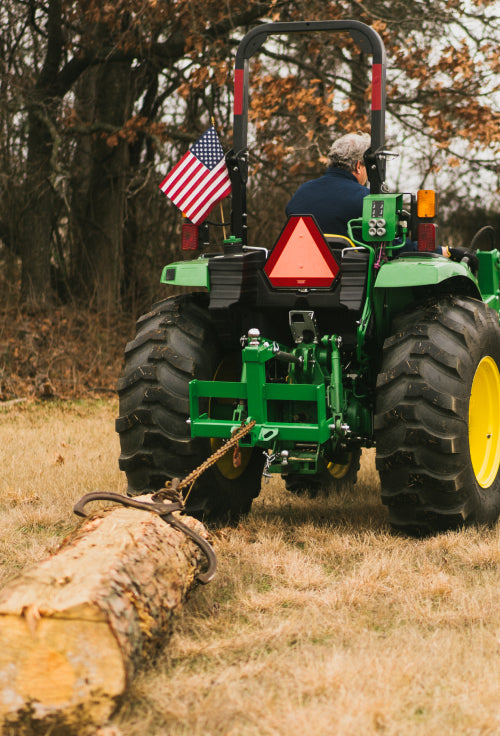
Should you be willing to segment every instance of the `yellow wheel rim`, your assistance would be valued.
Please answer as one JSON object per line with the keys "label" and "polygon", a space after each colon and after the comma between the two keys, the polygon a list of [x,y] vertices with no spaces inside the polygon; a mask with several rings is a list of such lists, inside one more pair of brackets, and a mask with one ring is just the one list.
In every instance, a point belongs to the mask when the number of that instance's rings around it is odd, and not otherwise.
{"label": "yellow wheel rim", "polygon": [[489,355],[482,359],[477,367],[472,384],[469,406],[469,443],[471,462],[477,482],[481,487],[486,488],[490,487],[497,475],[500,463],[500,374],[496,363]]}
{"label": "yellow wheel rim", "polygon": [[353,454],[349,453],[349,459],[346,464],[342,464],[329,462],[327,468],[329,475],[335,479],[339,480],[345,477],[349,471],[351,465],[352,459],[352,455]]}
{"label": "yellow wheel rim", "polygon": [[[246,469],[249,463],[252,452],[252,448],[246,448],[243,447],[239,448],[240,458],[240,465],[235,465],[234,460],[235,456],[233,450],[228,451],[222,458],[217,461],[216,466],[221,474],[228,480],[234,480],[240,477]],[[224,441],[219,438],[210,438],[211,452],[213,453],[221,447]]]}
{"label": "yellow wheel rim", "polygon": [[[250,461],[252,453],[252,448],[241,447],[237,453],[233,450],[228,451],[221,459],[217,461],[216,466],[223,477],[229,480],[234,480],[240,477],[245,471]],[[222,360],[215,373],[214,380],[231,381],[240,381],[240,369],[237,360],[234,356],[228,356]],[[228,416],[232,416],[233,399],[210,399],[208,416],[211,416],[212,402],[217,402],[218,406],[228,404]],[[210,438],[210,444],[212,453],[219,449],[226,440],[218,438]],[[236,459],[239,464],[234,464]]]}

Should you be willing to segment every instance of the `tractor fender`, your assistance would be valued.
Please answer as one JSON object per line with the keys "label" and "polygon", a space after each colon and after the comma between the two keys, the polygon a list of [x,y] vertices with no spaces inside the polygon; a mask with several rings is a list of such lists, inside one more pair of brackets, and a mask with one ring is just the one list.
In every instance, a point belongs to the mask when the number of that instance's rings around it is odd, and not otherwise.
{"label": "tractor fender", "polygon": [[184,261],[176,262],[166,265],[163,269],[160,281],[162,283],[178,286],[201,287],[209,289],[210,285],[210,281],[208,268],[209,258],[199,258],[192,261]]}
{"label": "tractor fender", "polygon": [[481,295],[475,278],[467,265],[436,254],[421,255],[413,252],[382,264],[378,272],[374,285],[375,290],[438,285],[456,278],[455,285],[450,291],[461,293],[465,292],[471,296],[481,299]]}
{"label": "tractor fender", "polygon": [[409,256],[402,256],[391,261],[383,263],[378,271],[373,288],[373,304],[379,344],[389,335],[393,318],[398,314],[410,309],[434,296],[440,297],[444,294],[465,296],[483,301],[476,279],[468,267],[463,263],[453,261],[440,255],[427,255],[413,254]]}

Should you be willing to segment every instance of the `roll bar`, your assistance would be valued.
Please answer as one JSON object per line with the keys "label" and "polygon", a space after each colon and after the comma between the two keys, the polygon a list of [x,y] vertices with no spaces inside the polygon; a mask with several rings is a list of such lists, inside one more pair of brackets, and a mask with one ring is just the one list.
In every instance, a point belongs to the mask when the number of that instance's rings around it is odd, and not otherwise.
{"label": "roll bar", "polygon": [[248,156],[247,149],[248,113],[249,60],[261,47],[269,35],[274,35],[323,31],[336,32],[347,31],[362,51],[373,56],[372,67],[371,128],[371,145],[366,158],[371,193],[380,193],[385,176],[385,157],[376,155],[384,148],[385,132],[386,83],[386,54],[382,39],[374,29],[359,21],[351,20],[336,21],[286,22],[268,23],[255,27],[244,36],[238,47],[235,62],[234,99],[233,148],[227,155],[228,166],[232,184],[232,204],[231,227],[232,235],[246,243],[247,225],[246,200],[246,184],[248,176]]}

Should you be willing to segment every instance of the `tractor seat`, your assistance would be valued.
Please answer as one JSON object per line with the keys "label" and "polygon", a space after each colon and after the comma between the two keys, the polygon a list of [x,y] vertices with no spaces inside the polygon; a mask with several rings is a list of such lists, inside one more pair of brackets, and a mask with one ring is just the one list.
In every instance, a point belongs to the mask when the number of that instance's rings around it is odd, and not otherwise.
{"label": "tractor seat", "polygon": [[342,250],[347,247],[357,248],[353,242],[349,237],[341,235],[332,234],[324,233],[323,235],[328,245],[331,249],[335,251]]}
{"label": "tractor seat", "polygon": [[340,303],[350,311],[358,313],[363,309],[366,296],[366,289],[369,261],[369,250],[362,247],[356,246],[350,238],[340,235],[324,234],[325,240],[340,264],[341,275],[340,296]]}

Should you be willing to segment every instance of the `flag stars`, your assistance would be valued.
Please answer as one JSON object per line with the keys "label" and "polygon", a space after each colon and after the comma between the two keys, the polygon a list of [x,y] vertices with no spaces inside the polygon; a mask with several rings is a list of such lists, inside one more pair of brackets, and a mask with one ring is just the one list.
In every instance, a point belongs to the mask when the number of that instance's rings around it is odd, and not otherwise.
{"label": "flag stars", "polygon": [[216,166],[224,156],[223,150],[214,128],[210,127],[206,132],[190,149],[191,153],[199,159],[210,170]]}

